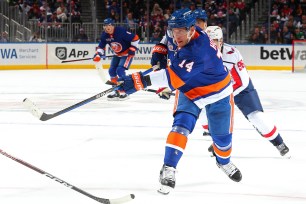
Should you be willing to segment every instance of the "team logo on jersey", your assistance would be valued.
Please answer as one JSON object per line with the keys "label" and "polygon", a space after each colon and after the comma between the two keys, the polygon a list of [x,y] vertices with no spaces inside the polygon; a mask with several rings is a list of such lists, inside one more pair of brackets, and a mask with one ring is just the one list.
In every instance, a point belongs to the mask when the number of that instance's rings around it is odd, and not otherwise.
{"label": "team logo on jersey", "polygon": [[228,51],[227,54],[232,54],[236,51],[232,48],[231,47],[231,51]]}
{"label": "team logo on jersey", "polygon": [[112,50],[117,53],[122,51],[122,45],[120,43],[116,42],[112,42],[110,45]]}
{"label": "team logo on jersey", "polygon": [[168,41],[167,46],[169,50],[170,51],[174,51],[174,49],[173,44]]}
{"label": "team logo on jersey", "polygon": [[67,48],[65,47],[56,47],[55,53],[57,58],[59,58],[61,60],[65,60],[67,57]]}

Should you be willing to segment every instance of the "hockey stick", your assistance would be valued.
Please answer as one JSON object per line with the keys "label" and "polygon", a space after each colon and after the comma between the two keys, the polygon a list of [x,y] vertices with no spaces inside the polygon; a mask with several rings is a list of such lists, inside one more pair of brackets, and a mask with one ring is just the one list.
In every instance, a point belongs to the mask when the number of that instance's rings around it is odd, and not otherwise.
{"label": "hockey stick", "polygon": [[[33,115],[39,119],[39,120],[44,121],[48,120],[63,114],[77,108],[86,104],[97,99],[102,97],[111,92],[117,89],[120,85],[116,85],[118,86],[113,87],[95,95],[80,102],[66,108],[57,112],[52,114],[48,114],[39,109],[30,99],[26,98],[23,100],[23,104],[28,108]],[[152,68],[151,68],[142,73],[145,75],[149,73],[154,69]]]}
{"label": "hockey stick", "polygon": [[[106,76],[104,71],[103,68],[103,64],[101,63],[96,63],[95,66],[96,66],[96,70],[97,70],[100,77],[103,82],[104,83],[108,85],[115,85],[114,83],[108,80],[107,81],[107,76]],[[148,70],[144,72],[143,71],[143,75],[145,75],[159,68],[159,65],[155,65],[153,66]]]}
{"label": "hockey stick", "polygon": [[[156,93],[157,91],[158,90],[152,89],[144,89],[144,91]],[[170,95],[172,96],[176,96],[174,95],[176,94],[171,92]]]}
{"label": "hockey stick", "polygon": [[[116,85],[115,83],[109,80],[107,80],[107,76],[106,78],[105,73],[103,69],[103,65],[99,63],[97,63],[96,66],[96,68],[101,79],[103,83],[107,84],[108,85],[114,85],[112,86]],[[157,90],[151,89],[143,89],[143,91],[151,92],[156,93]],[[159,65],[156,65],[152,67],[154,71],[155,70],[159,68]],[[170,95],[174,96],[176,94],[172,93]]]}
{"label": "hockey stick", "polygon": [[[71,60],[62,61],[61,63],[75,62],[78,61],[92,60],[94,58],[85,58],[81,59]],[[109,56],[104,56],[107,57],[113,57],[117,55],[111,55]]]}
{"label": "hockey stick", "polygon": [[115,199],[110,199],[97,197],[75,186],[70,184],[63,180],[54,176],[53,175],[30,164],[7,153],[0,149],[0,153],[5,156],[29,168],[53,180],[61,184],[86,196],[100,203],[109,204],[118,204],[127,202],[135,198],[135,195],[133,194],[127,195],[123,197]]}

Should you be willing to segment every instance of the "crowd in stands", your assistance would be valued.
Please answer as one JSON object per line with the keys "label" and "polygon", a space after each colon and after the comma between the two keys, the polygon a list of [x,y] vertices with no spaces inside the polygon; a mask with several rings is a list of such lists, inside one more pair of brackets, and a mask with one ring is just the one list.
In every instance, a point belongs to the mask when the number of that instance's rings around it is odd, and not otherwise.
{"label": "crowd in stands", "polygon": [[[250,42],[256,44],[263,44],[267,43],[276,44],[291,44],[293,40],[302,40],[306,39],[306,0],[272,0],[271,8],[271,12],[269,16],[271,24],[269,24],[267,19],[267,21],[264,25],[256,26],[250,38]],[[269,34],[268,29],[270,29],[270,42],[267,34]]]}
{"label": "crowd in stands", "polygon": [[[229,9],[227,6],[226,0],[176,0],[174,5],[174,0],[158,0],[150,1],[150,9],[151,13],[149,13],[150,21],[148,21],[148,17],[146,1],[138,0],[133,1],[125,0],[123,3],[123,15],[124,23],[128,23],[132,27],[137,29],[140,37],[142,37],[141,32],[145,30],[149,24],[151,37],[150,42],[155,42],[162,38],[166,31],[168,18],[174,10],[181,8],[189,8],[192,10],[199,8],[205,9],[208,16],[208,25],[217,25],[221,27],[226,34],[225,24],[226,26],[227,14],[229,19],[229,28],[230,26],[229,34],[231,34],[235,31],[237,27],[245,17],[246,10],[246,6],[243,0],[234,0],[229,2]],[[120,5],[118,0],[105,0],[105,5],[108,13],[107,17],[113,18],[118,24],[120,21],[120,11],[121,13]]]}
{"label": "crowd in stands", "polygon": [[20,13],[24,14],[28,20],[32,20],[37,21],[42,25],[46,23],[53,26],[59,26],[63,23],[76,22],[82,23],[81,14],[82,10],[80,0],[10,0],[10,5],[13,6],[18,7]]}
{"label": "crowd in stands", "polygon": [[[105,9],[107,13],[105,17],[109,17],[114,19],[116,23],[124,22],[128,27],[130,31],[137,33],[142,40],[146,40],[148,26],[149,28],[149,42],[156,43],[160,41],[166,32],[167,26],[167,21],[173,11],[180,8],[189,8],[192,10],[199,8],[205,9],[208,17],[208,25],[217,25],[222,28],[224,37],[229,36],[240,26],[242,21],[246,19],[246,14],[249,10],[249,5],[245,4],[244,0],[231,0],[227,6],[227,0],[155,0],[149,1],[149,14],[147,10],[147,1],[141,0],[108,0],[104,0]],[[291,44],[293,40],[306,39],[306,0],[271,0],[271,12],[268,16],[267,22],[252,29],[253,31],[250,36],[249,42],[255,44]],[[46,25],[53,28],[60,28],[63,23],[82,23],[81,15],[82,9],[80,0],[9,0],[10,5],[19,9],[19,12],[25,14],[29,20],[37,22],[42,29]],[[85,41],[86,37],[78,34],[79,39],[73,41]],[[227,24],[229,27],[229,34],[226,28]],[[84,34],[82,29],[79,34]],[[252,0],[253,3],[258,0]],[[122,11],[120,7],[122,4]]]}

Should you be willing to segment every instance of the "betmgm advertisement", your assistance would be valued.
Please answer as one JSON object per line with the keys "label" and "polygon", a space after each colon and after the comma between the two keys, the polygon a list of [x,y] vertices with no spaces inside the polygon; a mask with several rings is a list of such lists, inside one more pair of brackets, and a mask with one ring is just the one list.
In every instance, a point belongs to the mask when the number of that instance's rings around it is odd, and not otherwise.
{"label": "betmgm advertisement", "polygon": [[[8,43],[0,43],[0,69],[3,70],[26,69],[93,69],[96,68],[92,59],[96,51],[97,44],[93,43],[80,44],[74,43]],[[250,70],[291,70],[293,54],[292,53],[292,45],[236,45],[242,55],[247,68]],[[137,51],[130,68],[133,69],[146,69],[150,67],[153,44],[139,44],[139,48]],[[306,46],[303,46],[296,50],[295,49],[294,61],[302,67],[305,67],[306,55]],[[111,56],[102,60],[103,67],[108,69],[114,52],[107,46],[106,49],[106,56]],[[64,61],[72,61],[68,63],[61,63]],[[74,60],[79,60],[81,61],[73,61]],[[87,60],[82,60],[87,58]]]}

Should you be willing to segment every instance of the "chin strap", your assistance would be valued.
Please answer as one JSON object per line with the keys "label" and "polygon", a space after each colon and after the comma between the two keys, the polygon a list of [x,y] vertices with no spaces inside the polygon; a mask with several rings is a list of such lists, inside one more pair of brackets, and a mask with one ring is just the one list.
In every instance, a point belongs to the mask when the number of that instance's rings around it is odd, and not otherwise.
{"label": "chin strap", "polygon": [[193,36],[194,36],[195,32],[195,29],[190,35],[190,30],[189,28],[187,35],[189,36],[187,37],[188,39],[187,43],[189,43]]}

